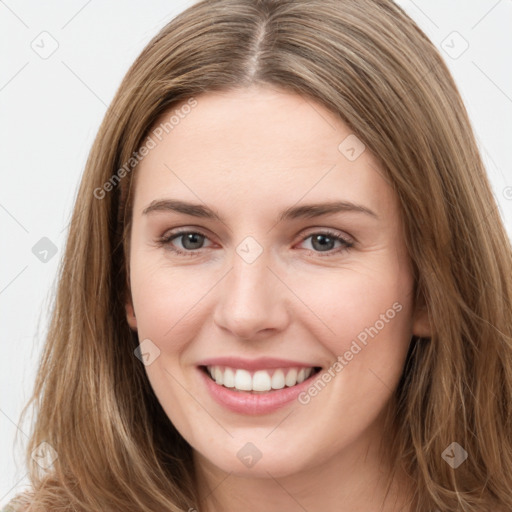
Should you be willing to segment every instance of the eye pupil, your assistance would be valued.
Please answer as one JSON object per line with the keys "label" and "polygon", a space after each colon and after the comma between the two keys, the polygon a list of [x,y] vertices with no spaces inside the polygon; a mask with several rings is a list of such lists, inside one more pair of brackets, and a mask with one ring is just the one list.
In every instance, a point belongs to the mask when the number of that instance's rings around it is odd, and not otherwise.
{"label": "eye pupil", "polygon": [[[322,251],[330,250],[333,248],[332,245],[334,241],[331,237],[322,234],[318,234],[312,237],[312,245],[315,249],[319,249],[318,248]],[[316,242],[320,243],[319,247],[315,247]]]}
{"label": "eye pupil", "polygon": [[[197,233],[188,233],[182,236],[183,247],[192,250],[200,248],[201,245],[203,241],[203,236]],[[190,244],[191,242],[192,246],[188,245],[190,241]]]}

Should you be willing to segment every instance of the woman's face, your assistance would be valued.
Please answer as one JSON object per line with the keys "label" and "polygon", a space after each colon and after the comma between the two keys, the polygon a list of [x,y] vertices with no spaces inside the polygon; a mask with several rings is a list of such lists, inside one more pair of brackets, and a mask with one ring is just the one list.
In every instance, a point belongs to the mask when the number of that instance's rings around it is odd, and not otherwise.
{"label": "woman's face", "polygon": [[422,334],[426,320],[412,309],[413,280],[400,223],[397,197],[384,178],[378,162],[339,118],[320,105],[295,94],[254,87],[249,89],[199,95],[193,108],[180,108],[173,124],[153,131],[154,146],[137,169],[131,237],[130,272],[132,303],[127,305],[128,322],[138,332],[145,368],[155,394],[172,422],[204,463],[238,475],[279,477],[310,468],[357,449],[364,450],[380,437],[382,415],[399,380],[412,334]]}

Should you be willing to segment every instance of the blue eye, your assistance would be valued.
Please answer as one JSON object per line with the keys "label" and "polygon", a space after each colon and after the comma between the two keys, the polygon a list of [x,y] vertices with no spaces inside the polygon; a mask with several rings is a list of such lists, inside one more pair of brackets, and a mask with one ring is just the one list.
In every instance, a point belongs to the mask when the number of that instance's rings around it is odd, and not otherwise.
{"label": "blue eye", "polygon": [[[203,248],[202,245],[207,238],[206,236],[200,233],[192,231],[180,231],[178,232],[174,232],[164,236],[159,241],[160,245],[165,245],[170,250],[178,254],[192,256],[197,255],[194,251]],[[182,249],[176,247],[171,243],[175,240],[181,240]]]}
{"label": "blue eye", "polygon": [[[190,256],[197,256],[200,249],[207,248],[203,246],[205,241],[210,239],[201,233],[194,231],[181,230],[167,233],[157,240],[158,246],[165,246],[165,248],[179,255]],[[348,240],[336,233],[324,230],[310,234],[302,239],[301,244],[311,238],[311,245],[312,249],[307,250],[323,257],[333,256],[353,247],[354,243]],[[181,247],[176,247],[173,242],[176,240],[180,240]],[[340,245],[336,249],[334,246],[336,243]]]}
{"label": "blue eye", "polygon": [[[311,245],[314,249],[313,252],[329,253],[325,255],[338,254],[340,251],[347,250],[353,246],[353,243],[338,235],[330,232],[319,232],[309,235],[303,239],[303,242],[311,238]],[[336,251],[333,246],[337,243],[341,244]]]}

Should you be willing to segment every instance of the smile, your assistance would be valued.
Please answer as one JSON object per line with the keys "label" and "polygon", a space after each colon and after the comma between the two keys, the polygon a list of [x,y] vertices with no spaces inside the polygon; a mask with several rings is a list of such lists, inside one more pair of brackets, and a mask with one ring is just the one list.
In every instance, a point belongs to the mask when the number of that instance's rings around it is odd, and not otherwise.
{"label": "smile", "polygon": [[219,385],[236,391],[256,393],[264,393],[289,387],[293,387],[307,379],[313,374],[320,372],[320,367],[298,368],[300,367],[284,368],[262,369],[254,371],[243,369],[224,366],[213,365],[202,367],[209,377]]}

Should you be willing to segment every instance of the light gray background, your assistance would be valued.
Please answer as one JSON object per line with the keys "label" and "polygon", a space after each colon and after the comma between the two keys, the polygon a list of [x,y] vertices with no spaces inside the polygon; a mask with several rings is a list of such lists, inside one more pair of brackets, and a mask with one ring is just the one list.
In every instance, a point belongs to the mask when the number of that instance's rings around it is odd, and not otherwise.
{"label": "light gray background", "polygon": [[[189,1],[113,1],[81,0],[47,2],[0,0],[0,37],[3,53],[0,69],[0,139],[2,143],[0,203],[0,232],[2,243],[2,263],[0,267],[0,332],[3,356],[0,360],[0,504],[4,504],[27,484],[19,446],[14,444],[15,433],[23,444],[30,427],[18,425],[19,414],[31,391],[47,321],[48,305],[77,187],[92,142],[106,109],[127,69],[153,35],[179,12],[193,3]],[[512,238],[512,156],[509,147],[512,140],[512,31],[512,0],[398,0],[406,10],[441,50],[455,78],[468,109],[508,233]],[[42,237],[48,237],[57,248],[57,255],[41,262],[31,250]],[[47,55],[57,45],[55,53]]]}

